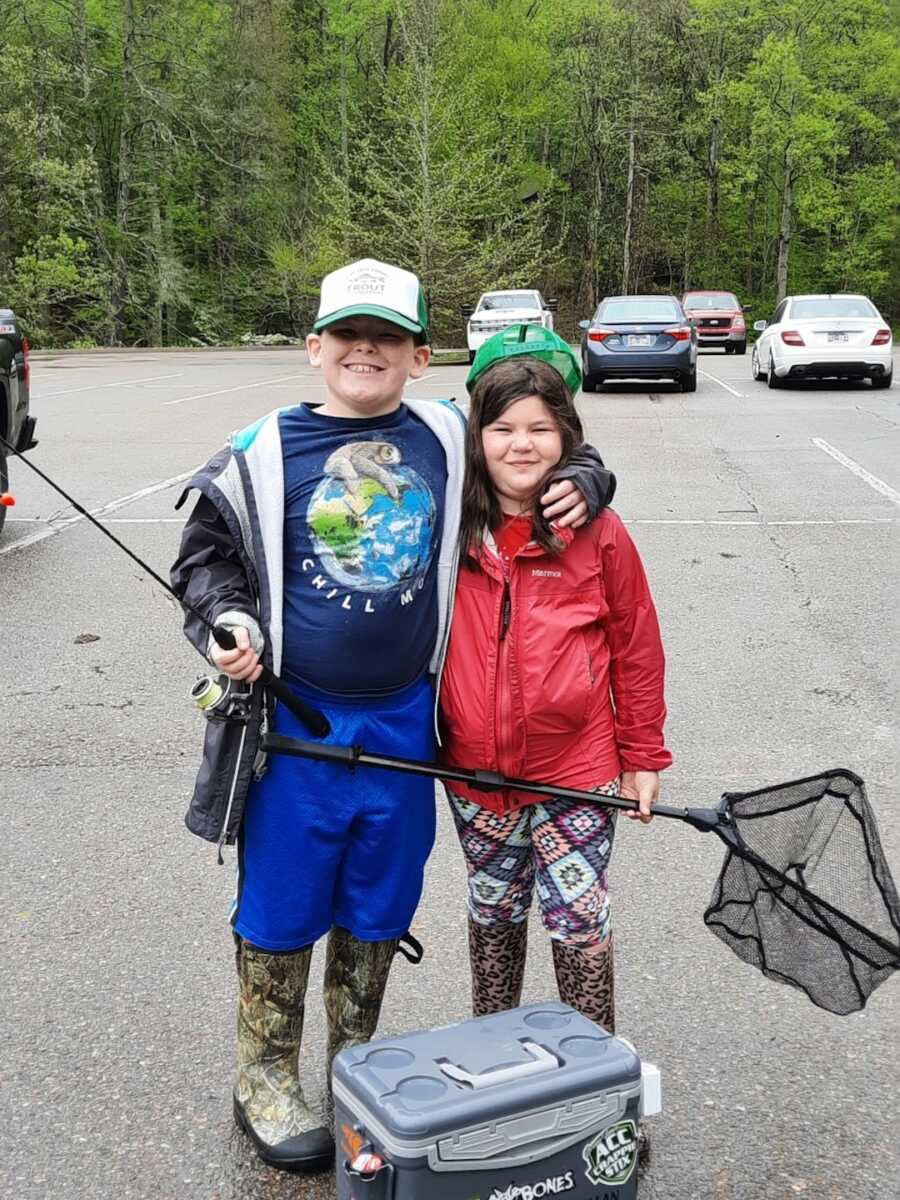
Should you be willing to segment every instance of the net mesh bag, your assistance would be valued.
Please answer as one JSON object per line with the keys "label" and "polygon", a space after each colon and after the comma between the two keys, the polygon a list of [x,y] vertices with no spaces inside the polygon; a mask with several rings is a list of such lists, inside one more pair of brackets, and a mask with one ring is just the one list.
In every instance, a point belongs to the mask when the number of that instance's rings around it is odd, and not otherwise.
{"label": "net mesh bag", "polygon": [[758,968],[767,977],[802,989],[816,1006],[841,1015],[862,1009],[874,989],[900,967],[900,901],[886,861],[862,780],[846,770],[833,772],[748,793],[726,793],[721,800],[729,849],[704,918],[706,925],[744,961]]}

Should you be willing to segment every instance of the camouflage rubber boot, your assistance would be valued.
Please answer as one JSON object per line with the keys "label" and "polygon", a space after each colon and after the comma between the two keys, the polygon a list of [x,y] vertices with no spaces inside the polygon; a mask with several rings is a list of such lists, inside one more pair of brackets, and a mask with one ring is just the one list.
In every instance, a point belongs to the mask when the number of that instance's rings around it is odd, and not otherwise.
{"label": "camouflage rubber boot", "polygon": [[527,920],[517,923],[508,922],[487,926],[478,923],[469,918],[468,935],[472,990],[473,1016],[480,1016],[504,1011],[520,1005],[527,951]]}
{"label": "camouflage rubber boot", "polygon": [[313,946],[289,953],[270,953],[242,941],[239,950],[238,1078],[234,1096],[234,1113],[237,1124],[250,1136],[262,1161],[274,1167],[291,1172],[312,1172],[327,1169],[334,1159],[334,1147],[330,1132],[306,1105],[298,1077],[298,1058],[303,1030],[304,1004]]}
{"label": "camouflage rubber boot", "polygon": [[331,1074],[334,1057],[342,1050],[369,1042],[375,1034],[390,968],[399,943],[397,938],[374,942],[361,941],[345,929],[335,926],[328,936],[324,981],[324,997],[328,1028],[327,1063],[327,1083],[329,1097],[331,1093]]}
{"label": "camouflage rubber boot", "polygon": [[570,946],[552,939],[552,952],[560,999],[602,1027],[611,1034],[615,1034],[615,1007],[613,941],[611,936],[604,948],[583,948]]}

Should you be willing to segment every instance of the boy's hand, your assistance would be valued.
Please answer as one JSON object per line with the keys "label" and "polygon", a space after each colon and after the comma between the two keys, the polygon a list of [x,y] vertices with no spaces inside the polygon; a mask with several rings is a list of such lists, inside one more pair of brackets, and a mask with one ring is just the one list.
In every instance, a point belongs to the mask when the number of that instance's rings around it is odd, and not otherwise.
{"label": "boy's hand", "polygon": [[588,521],[588,506],[581,492],[571,480],[561,480],[552,484],[540,498],[544,516],[548,521],[554,521],[559,525],[577,528]]}
{"label": "boy's hand", "polygon": [[643,823],[649,823],[653,817],[651,806],[658,800],[660,784],[658,771],[624,771],[621,776],[620,789],[620,796],[624,798],[639,801],[639,811],[626,810],[625,815],[632,820],[638,820]]}
{"label": "boy's hand", "polygon": [[237,644],[235,649],[227,650],[214,643],[209,649],[209,656],[217,668],[234,680],[255,682],[262,670],[259,660],[259,654],[252,649],[250,635],[247,629],[242,627],[234,627],[232,631]]}

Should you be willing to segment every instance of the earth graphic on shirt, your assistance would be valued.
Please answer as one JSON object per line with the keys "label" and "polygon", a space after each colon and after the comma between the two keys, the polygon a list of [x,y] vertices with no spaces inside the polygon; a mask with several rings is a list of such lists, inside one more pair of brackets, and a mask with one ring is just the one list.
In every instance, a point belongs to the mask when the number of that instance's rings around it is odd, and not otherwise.
{"label": "earth graphic on shirt", "polygon": [[[326,572],[338,583],[355,591],[381,592],[409,584],[425,573],[433,551],[432,536],[436,518],[436,505],[430,489],[418,473],[398,463],[399,453],[393,448],[395,459],[376,472],[379,477],[370,477],[348,467],[340,477],[326,475],[313,494],[306,514],[312,544]],[[328,472],[335,458],[334,454],[325,465]]]}

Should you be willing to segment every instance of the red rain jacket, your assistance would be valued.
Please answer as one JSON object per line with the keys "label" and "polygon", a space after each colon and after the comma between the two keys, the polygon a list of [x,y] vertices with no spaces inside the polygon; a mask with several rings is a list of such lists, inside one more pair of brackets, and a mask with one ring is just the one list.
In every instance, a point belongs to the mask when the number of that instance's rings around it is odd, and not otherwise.
{"label": "red rain jacket", "polygon": [[[661,770],[673,761],[664,744],[664,656],[655,609],[638,552],[617,514],[608,509],[576,532],[559,530],[567,546],[561,553],[551,556],[531,541],[506,565],[501,561],[492,538],[459,569],[449,645],[440,688],[444,764],[491,769],[507,775],[588,790],[607,782],[624,770]],[[541,797],[513,791],[481,792],[453,782],[452,791],[495,811],[503,812],[539,801]]]}

